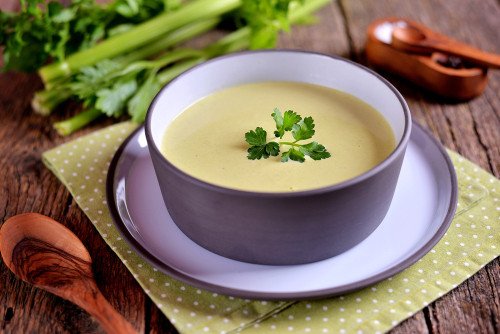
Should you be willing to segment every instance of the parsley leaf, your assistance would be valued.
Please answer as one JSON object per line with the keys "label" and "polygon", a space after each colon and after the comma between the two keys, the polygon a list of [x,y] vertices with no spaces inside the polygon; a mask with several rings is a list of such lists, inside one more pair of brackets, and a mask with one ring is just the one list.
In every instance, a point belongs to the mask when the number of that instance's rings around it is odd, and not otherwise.
{"label": "parsley leaf", "polygon": [[251,130],[245,134],[246,141],[251,145],[257,146],[261,146],[266,144],[267,137],[267,133],[262,127],[258,127],[254,130],[256,131]]}
{"label": "parsley leaf", "polygon": [[255,131],[251,130],[245,134],[246,141],[252,146],[248,149],[248,159],[253,160],[262,158],[266,159],[270,156],[277,156],[279,153],[279,144],[275,142],[267,142],[267,132],[260,127],[256,127]]}
{"label": "parsley leaf", "polygon": [[292,149],[293,150],[291,147],[290,149],[282,154],[281,158],[281,162],[287,162],[289,159]]}
{"label": "parsley leaf", "polygon": [[290,131],[295,123],[301,121],[301,117],[291,110],[285,112],[283,117],[281,113],[278,108],[275,108],[273,113],[271,115],[274,119],[276,123],[277,131],[274,132],[275,136],[281,139],[286,131]]}
{"label": "parsley leaf", "polygon": [[275,142],[270,142],[266,144],[266,152],[271,156],[276,156],[279,154],[280,150],[279,143]]}
{"label": "parsley leaf", "polygon": [[294,149],[295,148],[290,148],[287,152],[283,153],[281,160],[282,162],[286,162],[289,160],[288,159],[300,162],[301,163],[305,161],[305,157],[303,152],[299,151]]}
{"label": "parsley leaf", "polygon": [[312,117],[307,117],[302,120],[302,117],[291,110],[286,111],[283,116],[277,107],[271,115],[276,123],[276,131],[274,131],[275,136],[282,139],[287,131],[291,131],[295,141],[291,142],[283,141],[277,142],[273,141],[267,142],[267,133],[262,127],[258,127],[254,130],[251,130],[245,134],[245,139],[251,146],[248,150],[247,158],[251,160],[266,159],[270,156],[277,156],[280,152],[280,146],[285,145],[291,146],[288,150],[282,153],[281,162],[286,162],[290,160],[296,161],[301,163],[305,161],[305,156],[308,156],[314,160],[319,160],[328,158],[331,156],[324,146],[314,141],[306,144],[297,144],[298,141],[312,138],[315,133],[314,129],[315,125]]}
{"label": "parsley leaf", "polygon": [[251,146],[248,150],[248,159],[253,160],[259,159],[263,158],[266,159],[270,156],[266,153],[265,149],[265,145],[261,145],[263,146]]}
{"label": "parsley leaf", "polygon": [[295,124],[293,125],[292,132],[293,137],[298,141],[312,138],[315,132],[315,130],[313,130],[315,126],[312,117],[307,117],[303,120],[299,122],[301,123]]}
{"label": "parsley leaf", "polygon": [[331,156],[329,152],[327,152],[325,147],[322,145],[314,141],[314,142],[309,143],[304,145],[301,145],[299,149],[302,153],[309,156],[314,160],[319,160],[328,158]]}

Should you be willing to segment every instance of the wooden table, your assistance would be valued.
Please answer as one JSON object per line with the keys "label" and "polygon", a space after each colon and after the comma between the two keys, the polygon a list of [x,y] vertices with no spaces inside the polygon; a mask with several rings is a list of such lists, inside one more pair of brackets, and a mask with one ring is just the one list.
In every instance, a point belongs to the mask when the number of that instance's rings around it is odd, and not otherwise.
{"label": "wooden table", "polygon": [[[35,115],[30,107],[30,97],[43,86],[37,75],[6,73],[0,75],[0,215],[2,222],[14,215],[26,212],[38,212],[49,216],[61,222],[77,234],[88,248],[94,261],[94,271],[99,287],[114,307],[133,323],[140,332],[176,333],[175,329],[145,294],[128,271],[102,239],[63,185],[41,162],[41,153],[68,140],[57,135],[51,124],[74,114],[77,106],[68,103],[48,118]],[[311,50],[346,57],[365,65],[364,48],[366,27],[374,20],[386,16],[401,16],[410,18],[430,26],[443,33],[487,51],[500,54],[500,3],[496,0],[431,0],[411,1],[389,0],[339,0],[320,11],[320,23],[313,26],[294,28],[292,35],[282,35],[279,47]],[[500,71],[490,71],[488,87],[480,97],[461,103],[453,103],[433,95],[401,79],[384,74],[403,94],[409,105],[414,119],[432,131],[445,146],[456,151],[496,176],[500,177]],[[458,287],[393,329],[392,333],[500,333],[500,260],[496,259]],[[0,333],[36,333],[51,332],[72,333],[103,332],[99,325],[83,310],[68,302],[20,281],[0,262]],[[112,123],[109,119],[70,136],[75,138]],[[11,10],[19,7],[18,0],[2,0],[1,8]]]}

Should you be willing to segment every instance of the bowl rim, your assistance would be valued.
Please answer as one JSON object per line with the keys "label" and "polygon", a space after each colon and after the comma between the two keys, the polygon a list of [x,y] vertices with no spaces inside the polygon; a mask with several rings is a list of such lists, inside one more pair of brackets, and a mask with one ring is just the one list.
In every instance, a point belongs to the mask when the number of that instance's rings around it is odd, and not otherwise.
{"label": "bowl rim", "polygon": [[[213,58],[196,65],[180,74],[162,87],[155,96],[148,108],[145,121],[145,134],[148,145],[148,149],[153,151],[155,156],[159,157],[159,162],[166,166],[178,176],[189,182],[212,191],[223,193],[234,196],[260,196],[266,198],[289,198],[318,195],[327,192],[337,191],[344,188],[350,187],[374,176],[393,162],[401,153],[403,155],[410,138],[412,123],[411,114],[408,106],[402,95],[389,81],[379,74],[371,69],[363,65],[343,57],[325,54],[311,51],[280,49],[267,49],[265,50],[251,50],[241,51]],[[215,62],[219,62],[229,58],[262,53],[292,53],[303,54],[322,57],[344,62],[356,66],[372,75],[391,90],[401,104],[403,111],[405,123],[401,138],[392,152],[381,162],[367,171],[350,179],[337,183],[322,187],[290,192],[263,192],[238,189],[225,187],[199,179],[185,172],[173,164],[163,155],[153,139],[151,128],[153,110],[163,91],[191,72]]]}

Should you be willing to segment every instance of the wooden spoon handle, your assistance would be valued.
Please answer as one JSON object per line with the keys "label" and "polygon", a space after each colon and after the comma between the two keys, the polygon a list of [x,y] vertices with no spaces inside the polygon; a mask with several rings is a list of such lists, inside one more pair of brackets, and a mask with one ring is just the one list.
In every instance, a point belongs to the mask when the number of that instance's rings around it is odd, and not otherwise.
{"label": "wooden spoon handle", "polygon": [[485,52],[476,48],[438,33],[422,25],[414,26],[413,23],[409,26],[395,27],[392,34],[392,45],[397,48],[406,51],[414,52],[431,53],[436,51],[450,55],[457,56],[471,63],[482,67],[491,68],[500,68],[500,56],[492,53]]}
{"label": "wooden spoon handle", "polygon": [[107,333],[127,334],[132,333],[137,333],[133,326],[119,313],[115,310],[98,289],[96,285],[92,284],[92,282],[88,293],[84,294],[84,298],[67,298],[84,309],[96,319]]}
{"label": "wooden spoon handle", "polygon": [[422,45],[430,49],[430,50],[439,51],[449,55],[457,56],[473,64],[489,68],[500,68],[500,56],[477,49],[467,44],[450,39],[439,39],[441,40],[433,39],[428,39],[423,41]]}

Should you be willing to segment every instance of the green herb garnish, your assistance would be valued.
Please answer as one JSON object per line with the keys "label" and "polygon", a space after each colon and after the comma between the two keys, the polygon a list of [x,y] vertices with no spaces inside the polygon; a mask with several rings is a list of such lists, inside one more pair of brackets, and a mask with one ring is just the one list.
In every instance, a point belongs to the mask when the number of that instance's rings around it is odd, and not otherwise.
{"label": "green herb garnish", "polygon": [[331,156],[324,146],[314,141],[306,144],[298,144],[299,141],[309,139],[315,134],[313,117],[307,117],[303,119],[300,115],[291,110],[286,111],[283,116],[277,107],[271,115],[275,121],[277,130],[273,132],[277,138],[282,139],[286,132],[290,131],[295,141],[267,141],[267,133],[262,127],[258,127],[254,130],[251,130],[245,134],[245,139],[251,146],[248,150],[247,158],[251,160],[261,159],[262,158],[266,159],[270,156],[278,156],[280,152],[280,147],[284,145],[291,147],[287,151],[282,153],[281,161],[286,162],[290,160],[301,162],[305,162],[305,156],[309,156],[314,160],[319,160],[328,158]]}

